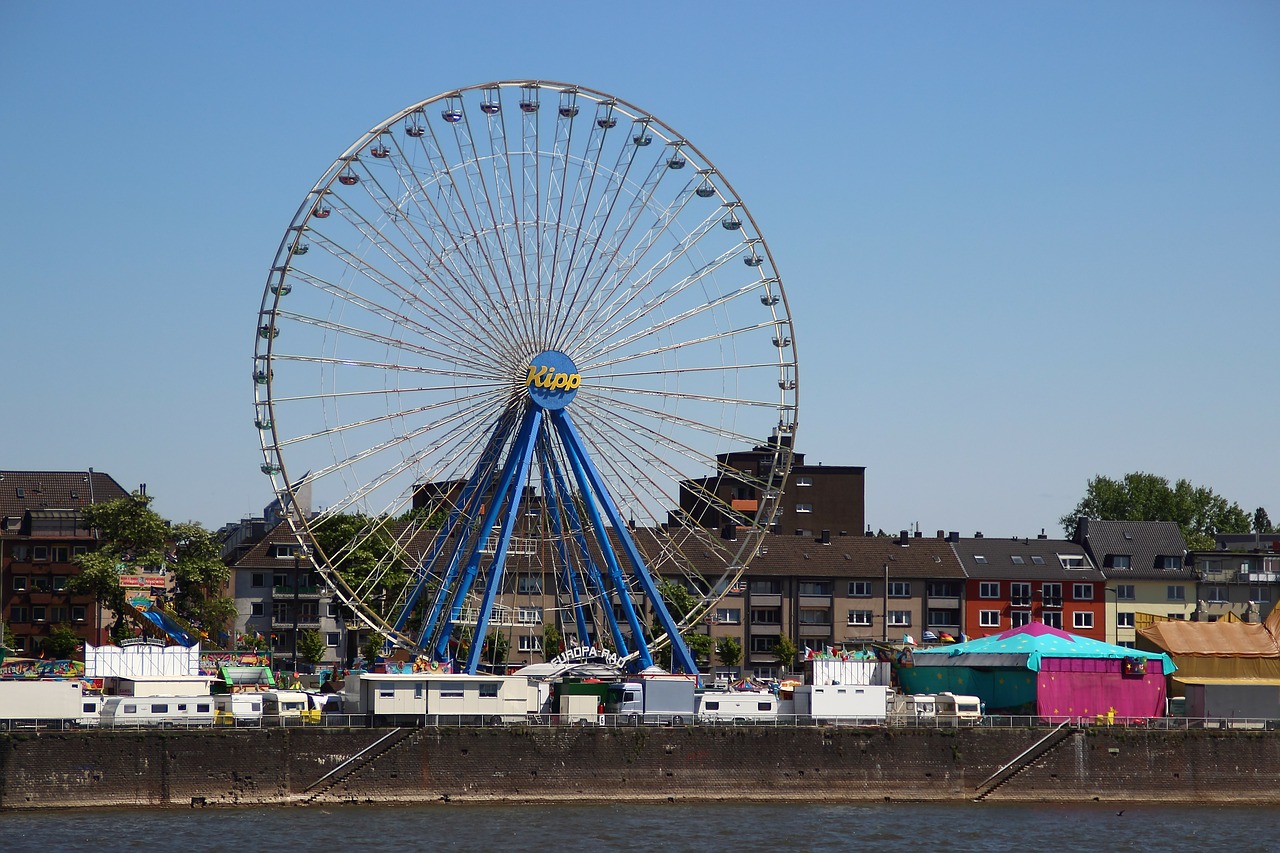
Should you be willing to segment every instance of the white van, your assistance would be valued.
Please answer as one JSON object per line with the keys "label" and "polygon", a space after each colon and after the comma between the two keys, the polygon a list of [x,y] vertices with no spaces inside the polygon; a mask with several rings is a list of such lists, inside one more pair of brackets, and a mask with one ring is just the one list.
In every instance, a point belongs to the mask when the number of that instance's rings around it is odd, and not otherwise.
{"label": "white van", "polygon": [[255,692],[214,695],[216,723],[227,725],[257,725],[261,723],[263,712],[263,694]]}
{"label": "white van", "polygon": [[195,696],[149,696],[145,697],[119,696],[105,697],[102,708],[102,727],[171,726],[211,726],[214,722],[214,710],[213,697],[208,695]]}
{"label": "white van", "polygon": [[[262,719],[264,723],[289,724],[311,720],[310,704],[307,694],[301,691],[275,690],[261,693],[262,705]],[[318,718],[318,712],[314,715]]]}

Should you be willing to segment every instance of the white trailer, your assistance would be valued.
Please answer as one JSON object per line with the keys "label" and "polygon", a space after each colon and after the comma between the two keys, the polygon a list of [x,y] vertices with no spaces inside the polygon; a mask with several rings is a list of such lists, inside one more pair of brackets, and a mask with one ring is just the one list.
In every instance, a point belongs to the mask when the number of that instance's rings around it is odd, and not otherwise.
{"label": "white trailer", "polygon": [[191,696],[111,696],[104,699],[102,709],[102,727],[177,726],[212,726],[215,719],[213,697],[209,695]]}
{"label": "white trailer", "polygon": [[776,722],[779,712],[779,699],[773,693],[766,691],[708,691],[699,695],[697,718],[700,723],[745,723]]}
{"label": "white trailer", "polygon": [[342,694],[344,713],[365,715],[369,722],[380,724],[465,724],[518,722],[539,711],[538,689],[523,676],[393,673],[363,673],[348,678]]}
{"label": "white trailer", "polygon": [[256,725],[261,723],[263,715],[263,694],[259,692],[239,692],[241,693],[222,694],[213,696],[215,708],[216,722],[225,725]]}
{"label": "white trailer", "polygon": [[884,723],[891,700],[892,687],[877,685],[803,685],[796,688],[794,692],[796,713],[802,722],[811,721],[820,724],[877,725]]}
{"label": "white trailer", "polygon": [[31,723],[78,723],[85,715],[81,683],[77,681],[31,680],[0,680],[0,723],[12,724]]}

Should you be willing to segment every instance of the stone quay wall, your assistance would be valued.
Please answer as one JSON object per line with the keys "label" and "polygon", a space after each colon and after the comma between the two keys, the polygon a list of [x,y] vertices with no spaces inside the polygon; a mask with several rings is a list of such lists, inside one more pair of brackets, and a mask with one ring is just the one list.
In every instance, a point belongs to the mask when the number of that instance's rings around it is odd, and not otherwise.
{"label": "stone quay wall", "polygon": [[610,800],[915,801],[1108,801],[1280,803],[1280,734],[1238,731],[1152,731],[1099,728],[1060,732],[1049,749],[1012,773],[994,774],[1046,736],[1046,729],[902,729],[718,727],[604,729],[511,727],[503,728],[344,729],[322,728],[46,732],[0,734],[0,809],[393,802]]}

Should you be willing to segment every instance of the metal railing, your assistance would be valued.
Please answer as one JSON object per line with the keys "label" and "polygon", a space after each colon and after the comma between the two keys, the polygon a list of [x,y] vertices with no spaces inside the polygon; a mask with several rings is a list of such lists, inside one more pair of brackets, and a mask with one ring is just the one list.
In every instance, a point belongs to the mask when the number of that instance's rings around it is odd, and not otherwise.
{"label": "metal railing", "polygon": [[99,721],[91,719],[0,719],[0,732],[184,729],[272,728],[310,727],[365,728],[390,726],[447,727],[530,726],[540,728],[583,727],[624,729],[640,727],[677,726],[803,728],[864,728],[947,729],[966,728],[1009,729],[1050,729],[1066,724],[1080,729],[1280,731],[1280,720],[1255,718],[1189,718],[1185,717],[1131,718],[1120,717],[1046,718],[1028,715],[987,715],[976,721],[947,718],[846,717],[818,718],[796,715],[712,718],[692,714],[663,716],[660,721],[639,719],[632,715],[488,714],[439,714],[420,716],[377,717],[365,714],[340,714],[309,711],[300,716],[268,716],[230,721],[206,719]]}

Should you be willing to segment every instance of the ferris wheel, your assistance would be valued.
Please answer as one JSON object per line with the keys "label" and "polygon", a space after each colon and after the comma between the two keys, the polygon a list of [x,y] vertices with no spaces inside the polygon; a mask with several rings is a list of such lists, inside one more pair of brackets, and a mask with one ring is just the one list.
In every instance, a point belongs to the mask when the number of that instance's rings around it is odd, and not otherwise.
{"label": "ferris wheel", "polygon": [[[790,460],[797,415],[797,369],[792,324],[780,276],[760,230],[726,179],[691,142],[654,116],[606,93],[560,83],[511,80],[451,91],[412,105],[373,127],[337,158],[306,196],[285,232],[267,280],[258,316],[253,377],[264,464],[303,552],[358,618],[394,645],[474,673],[491,632],[550,623],[570,643],[607,645],[636,670],[653,664],[653,653],[670,642],[673,671],[698,671],[681,633],[704,619],[739,580],[776,513]],[[675,581],[689,592],[681,609],[667,605],[661,581]],[[730,465],[729,454],[749,450],[752,465]]]}

